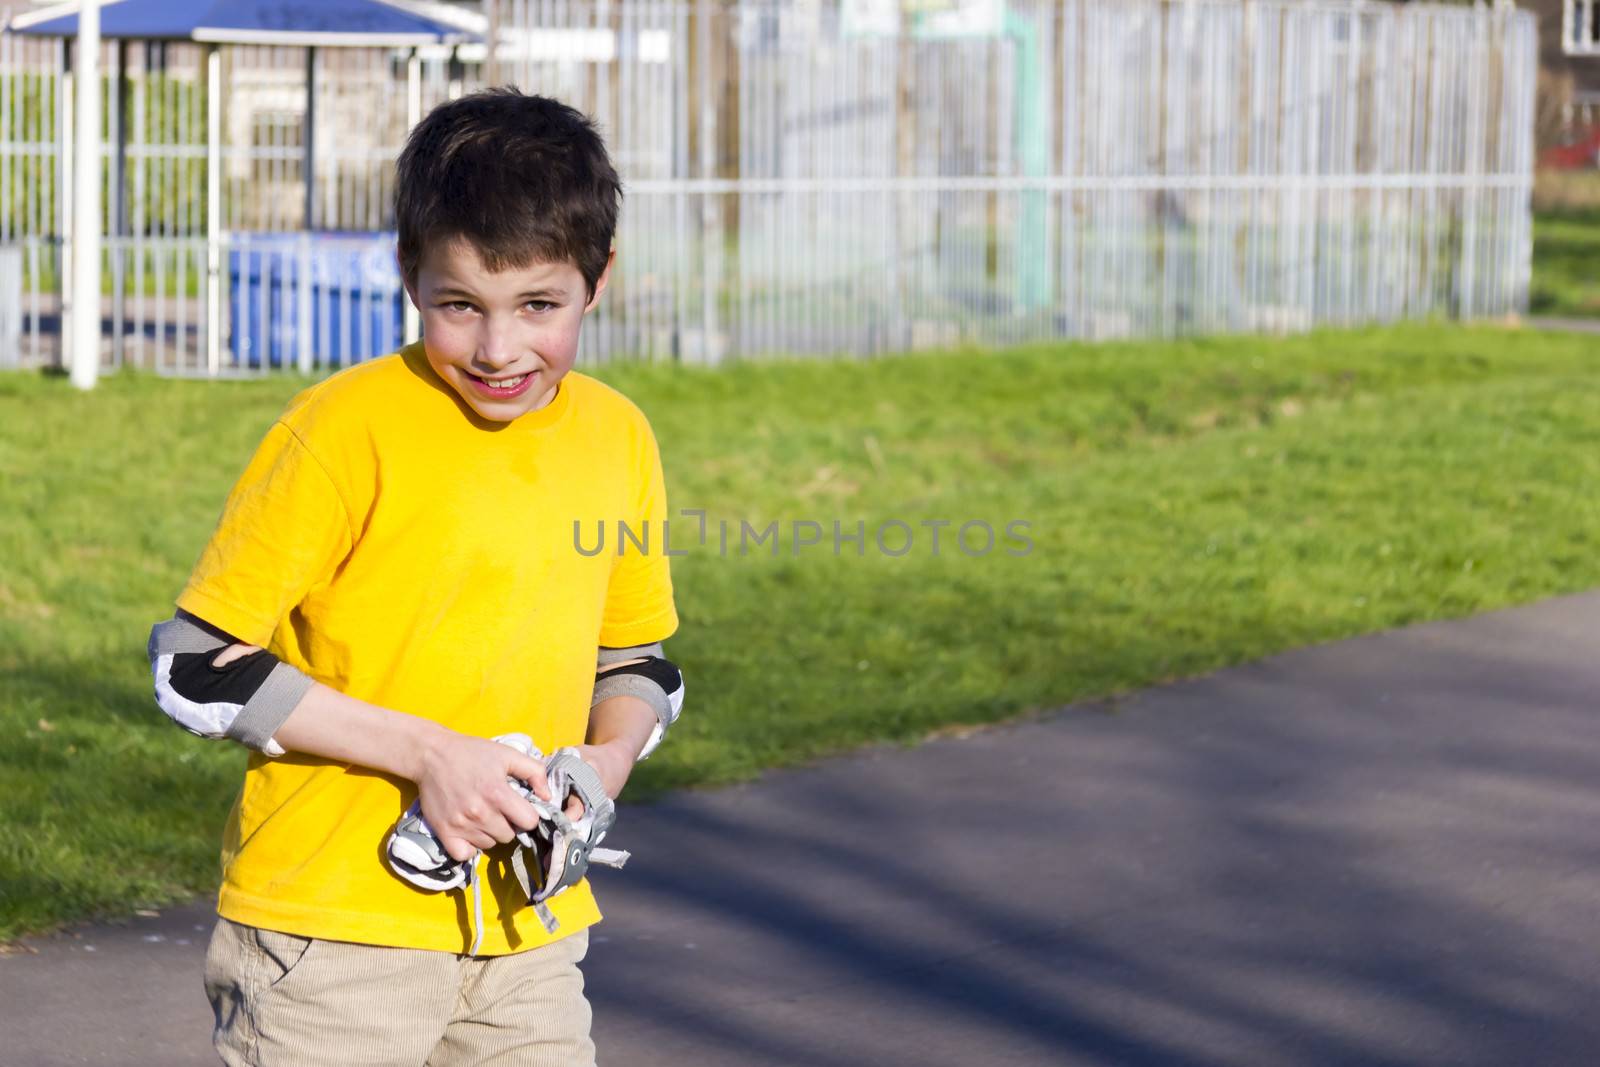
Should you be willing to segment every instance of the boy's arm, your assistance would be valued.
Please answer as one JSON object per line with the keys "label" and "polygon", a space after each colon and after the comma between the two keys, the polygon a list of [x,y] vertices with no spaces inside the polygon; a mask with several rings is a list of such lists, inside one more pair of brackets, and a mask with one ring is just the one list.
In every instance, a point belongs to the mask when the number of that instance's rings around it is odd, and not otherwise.
{"label": "boy's arm", "polygon": [[[361,701],[315,682],[274,735],[284,749],[371,767],[415,782],[424,816],[452,859],[468,860],[476,851],[511,841],[519,830],[530,830],[539,823],[539,813],[507,784],[508,776],[527,782],[541,799],[551,799],[542,763],[496,741],[463,734],[435,722]],[[229,653],[247,654],[248,646],[230,646]]]}
{"label": "boy's arm", "polygon": [[542,763],[494,741],[461,734],[433,721],[364,702],[316,682],[257,647],[243,643],[200,619],[180,611],[177,618],[155,628],[150,648],[159,704],[175,721],[201,736],[234,738],[270,754],[295,751],[384,771],[416,782],[424,813],[451,858],[460,860],[537,825],[538,813],[506,783],[507,776],[528,782],[540,798],[550,798]]}
{"label": "boy's arm", "polygon": [[576,747],[583,759],[596,768],[607,795],[615,799],[624,787],[638,758],[656,723],[655,711],[646,703],[637,697],[622,695],[603,700],[591,709],[587,743]]}
{"label": "boy's arm", "polygon": [[[181,609],[176,618],[155,628],[149,645],[159,704],[177,722],[201,736],[233,738],[274,756],[290,750],[380,770],[416,782],[424,814],[452,858],[464,859],[537,824],[537,813],[505,783],[508,776],[528,782],[540,798],[550,799],[543,765],[501,744],[459,733],[432,721],[367,703],[334,690]],[[635,763],[650,753],[680,712],[684,687],[681,673],[657,644],[620,649],[602,648],[597,658],[597,679],[586,742],[577,749],[597,769],[608,796],[618,797]]]}
{"label": "boy's arm", "polygon": [[[314,682],[272,737],[285,749],[375,768],[417,783],[425,817],[454,859],[466,859],[475,850],[511,840],[515,832],[536,826],[538,814],[505,783],[508,775],[530,783],[539,797],[550,799],[543,765],[502,744],[453,731],[433,721],[373,705]],[[585,745],[576,746],[582,758],[596,768],[608,795],[616,799],[646,749],[663,728],[662,703],[671,708],[668,723],[676,719],[683,686],[680,674],[675,685],[676,703],[660,684],[648,678],[641,688],[639,674],[623,669],[662,663],[676,675],[677,667],[664,659],[660,643],[623,650],[602,650],[596,703],[592,706]],[[218,668],[259,650],[236,642],[213,660]],[[458,812],[457,817],[435,819],[433,813]],[[468,844],[458,855],[451,842]]]}

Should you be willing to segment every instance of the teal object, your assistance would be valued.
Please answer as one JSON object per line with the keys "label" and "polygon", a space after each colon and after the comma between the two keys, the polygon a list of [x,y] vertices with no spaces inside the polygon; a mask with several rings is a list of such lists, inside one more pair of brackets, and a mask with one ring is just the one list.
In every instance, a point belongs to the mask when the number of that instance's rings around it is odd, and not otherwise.
{"label": "teal object", "polygon": [[[1012,138],[1022,177],[1042,180],[1049,176],[1050,117],[1044,81],[1042,48],[1034,23],[997,0],[995,6],[1000,9],[998,25],[954,29],[947,25],[930,25],[925,15],[914,16],[911,33],[923,39],[998,35],[1010,41],[1016,50]],[[1051,306],[1053,275],[1048,228],[1048,192],[1041,182],[1037,187],[1020,190],[1014,237],[1016,263],[1013,303],[1018,314],[1031,313]]]}
{"label": "teal object", "polygon": [[[1014,85],[1014,138],[1022,177],[1041,179],[1048,176],[1049,116],[1043,81],[1041,47],[1033,22],[1008,9],[1004,17],[1004,35],[1013,42],[1017,52]],[[1053,282],[1047,227],[1048,213],[1047,191],[1041,186],[1022,190],[1015,234],[1016,274],[1014,298],[1018,313],[1033,312],[1050,306]]]}

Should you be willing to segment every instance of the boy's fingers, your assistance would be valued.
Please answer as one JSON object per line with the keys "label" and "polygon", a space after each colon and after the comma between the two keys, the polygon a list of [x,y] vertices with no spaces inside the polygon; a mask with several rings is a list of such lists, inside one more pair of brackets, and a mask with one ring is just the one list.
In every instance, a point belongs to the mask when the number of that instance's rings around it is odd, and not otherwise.
{"label": "boy's fingers", "polygon": [[513,761],[508,771],[509,775],[527,784],[537,796],[544,800],[550,800],[550,791],[544,767],[541,762],[523,757]]}
{"label": "boy's fingers", "polygon": [[442,846],[451,859],[459,862],[471,859],[478,849],[469,842],[461,838],[450,836],[444,836],[439,839]]}
{"label": "boy's fingers", "polygon": [[243,644],[234,644],[227,647],[212,660],[212,666],[219,669],[236,660],[260,650],[258,646]]}
{"label": "boy's fingers", "polygon": [[479,847],[489,848],[498,843],[506,843],[512,841],[516,833],[508,819],[499,813],[494,813],[483,820],[483,825],[479,828],[491,839],[488,843]]}
{"label": "boy's fingers", "polygon": [[537,826],[540,817],[536,809],[523,797],[508,786],[502,801],[502,811],[510,824],[517,830],[530,830]]}

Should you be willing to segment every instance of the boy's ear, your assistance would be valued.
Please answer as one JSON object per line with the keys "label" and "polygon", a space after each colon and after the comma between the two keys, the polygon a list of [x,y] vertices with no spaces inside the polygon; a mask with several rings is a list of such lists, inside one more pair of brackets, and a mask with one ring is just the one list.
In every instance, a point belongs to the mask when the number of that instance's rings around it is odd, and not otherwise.
{"label": "boy's ear", "polygon": [[596,282],[593,294],[590,297],[584,309],[586,315],[595,308],[608,283],[610,273],[616,258],[616,251],[614,247],[608,254],[606,265]]}

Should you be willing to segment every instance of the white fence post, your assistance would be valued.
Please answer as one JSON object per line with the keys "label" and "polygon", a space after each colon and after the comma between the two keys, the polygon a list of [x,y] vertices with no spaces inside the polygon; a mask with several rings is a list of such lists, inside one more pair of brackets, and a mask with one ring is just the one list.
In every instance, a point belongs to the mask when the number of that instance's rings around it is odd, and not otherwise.
{"label": "white fence post", "polygon": [[0,368],[11,369],[21,365],[23,289],[23,258],[21,248],[15,244],[0,245]]}
{"label": "white fence post", "polygon": [[222,217],[222,99],[221,54],[219,47],[213,44],[205,47],[207,148],[206,157],[206,273],[205,342],[207,372],[213,376],[219,373],[221,362],[223,311],[221,254],[225,221]]}
{"label": "white fence post", "polygon": [[70,284],[72,339],[69,361],[71,382],[80,389],[93,389],[98,379],[101,341],[101,215],[100,164],[101,160],[99,55],[100,49],[99,0],[86,0],[80,5],[75,57],[77,93],[76,106],[76,156],[73,173],[74,191],[71,210],[73,227],[73,265]]}

